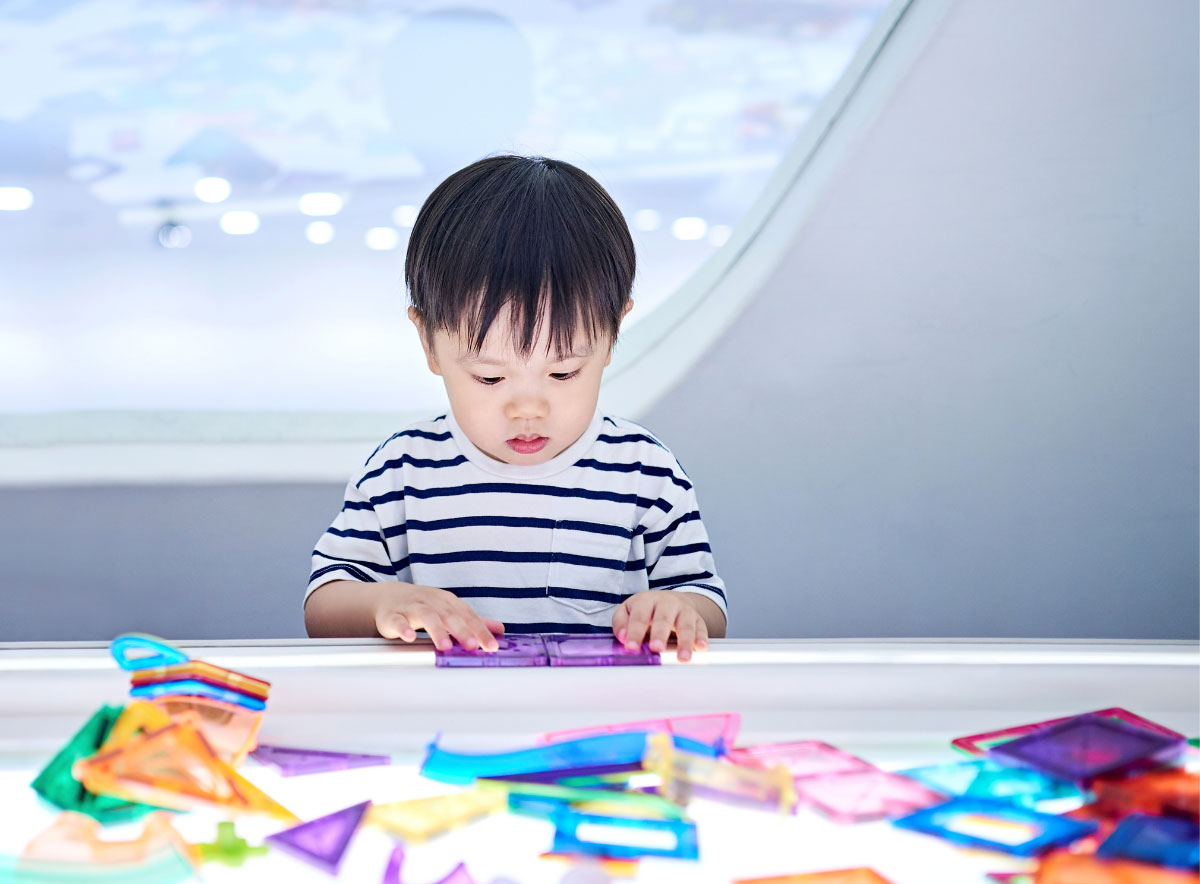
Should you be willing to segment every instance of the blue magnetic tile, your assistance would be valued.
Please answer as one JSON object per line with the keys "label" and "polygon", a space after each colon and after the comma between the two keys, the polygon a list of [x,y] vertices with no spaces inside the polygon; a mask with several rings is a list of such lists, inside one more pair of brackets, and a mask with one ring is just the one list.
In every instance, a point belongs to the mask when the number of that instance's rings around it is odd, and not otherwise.
{"label": "blue magnetic tile", "polygon": [[1078,787],[1069,781],[1053,777],[1036,770],[1006,766],[982,759],[956,763],[926,766],[897,772],[901,775],[917,781],[930,788],[948,795],[1003,800],[1031,808],[1041,801],[1063,798],[1080,798],[1082,794]]}
{"label": "blue magnetic tile", "polygon": [[[1027,809],[1004,801],[969,798],[956,798],[942,804],[920,810],[892,821],[895,826],[936,836],[961,845],[1000,851],[1019,856],[1035,856],[1054,848],[1064,846],[1095,832],[1099,825],[1090,821],[1080,821]],[[984,836],[977,831],[982,827],[1002,830],[1006,827],[1027,827],[1033,830],[1026,837],[1015,840]]]}
{"label": "blue magnetic tile", "polygon": [[1200,866],[1200,825],[1188,819],[1133,814],[1123,820],[1095,852],[1097,857],[1138,861],[1176,868],[1195,868]]}

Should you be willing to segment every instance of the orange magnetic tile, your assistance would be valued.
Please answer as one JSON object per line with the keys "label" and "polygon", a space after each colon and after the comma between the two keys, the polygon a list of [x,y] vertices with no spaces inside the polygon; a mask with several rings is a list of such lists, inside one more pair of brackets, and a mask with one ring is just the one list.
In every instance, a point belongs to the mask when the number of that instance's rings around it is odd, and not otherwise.
{"label": "orange magnetic tile", "polygon": [[186,810],[201,806],[215,806],[236,813],[262,813],[290,822],[298,821],[297,817],[267,796],[218,758],[200,733],[190,725],[177,723],[156,731],[136,736],[120,747],[76,762],[75,776],[90,791],[118,796],[174,809]]}
{"label": "orange magnetic tile", "polygon": [[156,731],[171,725],[171,718],[165,710],[147,701],[133,700],[126,706],[96,753],[105,753],[126,744],[129,740],[145,731]]}
{"label": "orange magnetic tile", "polygon": [[213,699],[191,695],[166,695],[153,699],[153,704],[164,710],[174,722],[190,724],[200,732],[220,759],[237,768],[257,745],[257,736],[263,720],[263,713]]}
{"label": "orange magnetic tile", "polygon": [[[583,859],[590,864],[598,864],[607,875],[620,878],[630,878],[637,875],[639,863],[638,859],[624,859],[589,856]],[[565,853],[545,852],[540,854],[540,858],[576,864],[580,862],[581,858],[573,854]]]}
{"label": "orange magnetic tile", "polygon": [[892,884],[888,880],[870,868],[860,867],[856,868],[809,873],[735,880],[732,884]]}
{"label": "orange magnetic tile", "polygon": [[1056,852],[1047,855],[1042,859],[1034,876],[1034,884],[1198,884],[1200,877],[1193,873],[1129,861],[1109,861],[1098,859],[1093,856]]}
{"label": "orange magnetic tile", "polygon": [[126,841],[106,840],[101,837],[103,829],[100,823],[91,817],[77,812],[67,811],[60,814],[51,825],[33,838],[22,851],[22,858],[61,862],[99,864],[103,865],[141,863],[151,856],[165,850],[174,850],[190,863],[194,862],[192,852],[172,825],[170,813],[156,812],[147,817],[138,837]]}
{"label": "orange magnetic tile", "polygon": [[167,681],[194,679],[208,682],[220,687],[227,687],[245,694],[265,700],[269,693],[270,686],[269,682],[198,660],[192,660],[187,662],[166,666],[131,671],[131,685],[138,686]]}
{"label": "orange magnetic tile", "polygon": [[1132,813],[1143,813],[1156,815],[1171,814],[1187,816],[1195,820],[1200,819],[1200,772],[1189,772],[1179,768],[1149,772],[1126,778],[1097,779],[1092,785],[1097,804],[1106,813],[1124,815]]}

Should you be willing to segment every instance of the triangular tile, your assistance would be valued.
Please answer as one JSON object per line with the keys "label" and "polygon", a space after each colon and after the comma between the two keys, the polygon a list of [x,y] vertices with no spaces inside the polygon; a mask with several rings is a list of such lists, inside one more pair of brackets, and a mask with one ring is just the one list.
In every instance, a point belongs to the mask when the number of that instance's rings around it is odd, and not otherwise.
{"label": "triangular tile", "polygon": [[368,801],[304,823],[281,832],[268,836],[267,840],[292,853],[299,858],[335,875],[348,846],[371,802]]}

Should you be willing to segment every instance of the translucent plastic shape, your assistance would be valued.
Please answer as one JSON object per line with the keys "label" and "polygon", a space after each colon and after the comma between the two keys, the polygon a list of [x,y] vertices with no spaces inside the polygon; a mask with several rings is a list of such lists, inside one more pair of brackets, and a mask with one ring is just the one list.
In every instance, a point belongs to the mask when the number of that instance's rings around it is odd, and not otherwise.
{"label": "translucent plastic shape", "polygon": [[1095,857],[1064,852],[1054,852],[1041,861],[1035,879],[1038,884],[1195,884],[1197,879],[1195,873],[1162,868],[1138,862],[1104,860]]}
{"label": "translucent plastic shape", "polygon": [[351,753],[260,744],[250,753],[255,760],[276,768],[282,776],[287,777],[373,766],[385,766],[391,763],[391,756],[374,754]]}
{"label": "translucent plastic shape", "polygon": [[855,868],[809,873],[735,880],[732,884],[892,884],[887,880],[869,867]]}
{"label": "translucent plastic shape", "polygon": [[1129,777],[1097,779],[1091,783],[1099,809],[1111,815],[1122,816],[1132,813],[1167,814],[1187,817],[1195,821],[1200,820],[1200,772],[1175,768],[1150,772]]}
{"label": "translucent plastic shape", "polygon": [[596,804],[603,803],[624,808],[619,812],[631,815],[649,815],[672,819],[683,819],[683,811],[680,806],[660,796],[643,792],[604,788],[583,788],[554,784],[528,783],[511,781],[481,780],[481,784],[493,784],[508,794],[510,810],[549,819],[563,805]]}
{"label": "translucent plastic shape", "polygon": [[101,747],[124,711],[124,707],[107,705],[99,708],[39,773],[32,783],[33,789],[45,800],[61,809],[84,813],[102,823],[121,823],[140,818],[154,809],[150,805],[89,791],[76,777],[72,769],[77,761],[94,755]]}
{"label": "translucent plastic shape", "polygon": [[793,778],[844,773],[863,770],[875,770],[874,765],[824,742],[810,740],[790,743],[768,744],[730,749],[727,754],[730,761],[741,765],[763,769],[780,765],[784,766]]}
{"label": "translucent plastic shape", "polygon": [[791,775],[782,765],[766,770],[746,767],[729,762],[679,751],[674,747],[668,734],[657,733],[649,736],[643,768],[662,777],[661,793],[672,801],[685,806],[694,797],[703,797],[738,805],[790,813],[796,807],[796,795]]}
{"label": "translucent plastic shape", "polygon": [[990,750],[990,755],[1003,763],[1027,766],[1063,779],[1084,783],[1098,776],[1111,775],[1157,766],[1178,758],[1184,750],[1184,740],[1102,716],[1087,714],[1064,721],[994,747]]}
{"label": "translucent plastic shape", "polygon": [[131,684],[135,687],[153,683],[192,679],[204,682],[217,687],[223,687],[235,690],[249,696],[266,700],[269,694],[270,686],[269,682],[198,660],[191,660],[185,663],[162,667],[147,668],[135,670],[131,675]]}
{"label": "translucent plastic shape", "polygon": [[312,820],[268,836],[266,840],[271,844],[332,875],[336,876],[350,843],[370,805],[369,801]]}
{"label": "translucent plastic shape", "polygon": [[252,711],[240,706],[203,697],[182,695],[166,695],[155,698],[153,702],[170,716],[172,722],[189,724],[201,733],[219,758],[234,767],[239,766],[251,750],[255,748],[264,713]]}
{"label": "translucent plastic shape", "polygon": [[242,777],[228,764],[220,759],[195,728],[186,724],[173,724],[158,731],[139,735],[117,748],[77,762],[74,771],[81,783],[91,791],[179,810],[216,806],[233,814],[264,814],[293,823],[297,818]]}
{"label": "translucent plastic shape", "polygon": [[554,731],[543,734],[542,741],[555,742],[609,734],[631,732],[664,732],[714,747],[719,755],[735,744],[740,729],[741,713],[734,712],[651,719],[639,721]]}
{"label": "translucent plastic shape", "polygon": [[266,855],[269,851],[268,846],[253,846],[237,835],[234,823],[229,821],[218,822],[218,832],[216,840],[211,843],[201,843],[193,845],[202,861],[216,861],[231,867],[241,867],[248,858]]}
{"label": "translucent plastic shape", "polygon": [[368,813],[367,822],[402,838],[408,843],[419,843],[503,810],[507,807],[507,792],[500,788],[482,784],[475,788],[459,793],[373,805]]}
{"label": "translucent plastic shape", "polygon": [[1003,799],[1032,809],[1041,801],[1063,798],[1082,798],[1083,794],[1073,782],[1050,776],[1035,770],[1007,766],[981,759],[950,764],[929,766],[899,771],[900,775],[913,779],[946,795]]}
{"label": "translucent plastic shape", "polygon": [[[382,879],[381,884],[404,884],[401,875],[405,855],[402,847],[397,846],[392,851]],[[460,862],[447,875],[432,884],[476,884],[467,870],[465,864]]]}
{"label": "translucent plastic shape", "polygon": [[650,650],[645,642],[638,651],[631,651],[613,637],[577,635],[549,635],[544,637],[550,666],[555,667],[584,666],[606,666],[659,665],[661,661],[660,655]]}
{"label": "translucent plastic shape", "polygon": [[1195,822],[1185,819],[1134,814],[1122,820],[1094,854],[1099,858],[1139,861],[1178,869],[1194,869],[1200,866],[1200,827]]}
{"label": "translucent plastic shape", "polygon": [[64,862],[102,864],[100,865],[142,863],[156,854],[169,850],[187,858],[190,853],[185,843],[172,826],[170,814],[157,812],[147,817],[139,835],[131,840],[107,840],[102,838],[103,830],[99,822],[84,814],[68,811],[59,815],[52,825],[37,835],[27,844],[22,853],[23,858]]}
{"label": "translucent plastic shape", "polygon": [[801,806],[807,804],[837,822],[845,824],[869,821],[899,816],[943,801],[945,796],[905,777],[884,771],[873,769],[832,775],[801,778],[794,781]]}
{"label": "translucent plastic shape", "polygon": [[[954,747],[973,756],[984,756],[990,748],[1047,727],[1068,721],[1081,716],[1065,716],[1044,721],[1010,727],[999,730],[957,738],[951,742]],[[1114,719],[1168,736],[1183,739],[1183,735],[1120,707],[1112,707],[1085,714]]]}
{"label": "translucent plastic shape", "polygon": [[110,644],[110,653],[121,668],[130,671],[177,665],[185,663],[190,659],[185,653],[156,637],[139,633],[126,633],[115,638]]}
{"label": "translucent plastic shape", "polygon": [[1057,847],[1063,847],[1096,831],[1096,824],[1021,808],[1006,802],[967,798],[955,798],[942,804],[924,809],[892,821],[898,827],[936,836],[962,846],[993,850],[1026,857],[1039,855]]}
{"label": "translucent plastic shape", "polygon": [[131,696],[144,699],[153,699],[167,695],[190,695],[209,698],[237,705],[253,711],[263,711],[266,707],[265,701],[256,697],[249,696],[231,688],[219,687],[193,678],[173,681],[155,682],[132,687],[129,692]]}
{"label": "translucent plastic shape", "polygon": [[495,668],[548,666],[549,662],[545,642],[540,634],[522,635],[498,636],[498,649],[494,652],[478,650],[469,650],[457,645],[446,651],[436,651],[435,666],[442,668]]}
{"label": "translucent plastic shape", "polygon": [[[661,820],[580,813],[572,810],[559,811],[553,820],[556,826],[553,851],[621,858],[650,857],[667,857],[694,860],[698,859],[698,844],[696,826],[693,822],[678,820]],[[661,847],[649,842],[666,841]]]}
{"label": "translucent plastic shape", "polygon": [[502,753],[474,754],[450,752],[439,747],[436,742],[430,744],[420,772],[427,777],[452,784],[467,784],[480,777],[495,777],[551,771],[595,772],[599,769],[610,769],[640,767],[646,750],[646,735],[642,733],[623,733],[569,741]]}

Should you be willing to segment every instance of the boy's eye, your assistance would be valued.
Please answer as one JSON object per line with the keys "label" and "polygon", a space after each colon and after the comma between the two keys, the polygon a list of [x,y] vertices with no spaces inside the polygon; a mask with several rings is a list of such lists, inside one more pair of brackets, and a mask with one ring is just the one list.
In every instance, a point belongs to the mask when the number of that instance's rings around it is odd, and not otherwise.
{"label": "boy's eye", "polygon": [[486,377],[473,376],[476,381],[485,385],[494,385],[500,382],[504,378],[498,377]]}
{"label": "boy's eye", "polygon": [[575,371],[562,373],[552,373],[551,377],[557,380],[563,381],[568,380],[576,376],[580,373],[580,369],[576,369]]}

